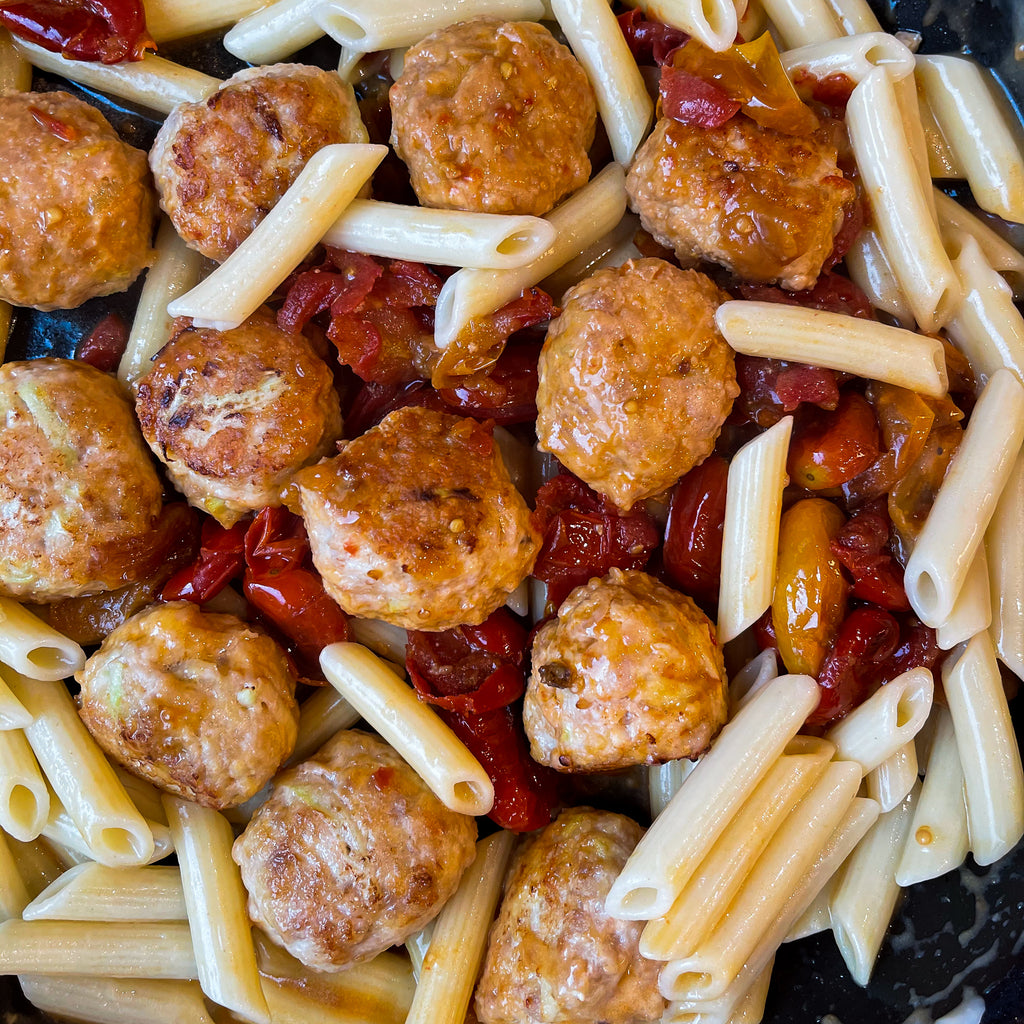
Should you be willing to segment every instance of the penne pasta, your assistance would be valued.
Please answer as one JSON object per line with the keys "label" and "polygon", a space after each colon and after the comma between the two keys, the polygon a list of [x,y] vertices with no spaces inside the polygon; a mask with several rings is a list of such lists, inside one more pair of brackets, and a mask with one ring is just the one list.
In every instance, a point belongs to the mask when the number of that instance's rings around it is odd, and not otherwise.
{"label": "penne pasta", "polygon": [[38,895],[24,910],[23,920],[148,921],[187,921],[186,907],[179,868],[172,866],[148,866],[132,868],[110,868],[90,861],[70,868]]}
{"label": "penne pasta", "polygon": [[884,69],[891,86],[900,115],[903,131],[909,153],[917,172],[919,183],[919,191],[929,212],[931,224],[937,225],[937,217],[934,204],[934,188],[931,177],[928,145],[923,125],[916,81],[912,76],[897,77],[893,68],[887,65]]}
{"label": "penne pasta", "polygon": [[61,680],[74,674],[85,666],[85,654],[80,645],[64,636],[10,598],[0,596],[0,662],[31,678],[50,681]]}
{"label": "penne pasta", "polygon": [[742,447],[733,458],[728,471],[717,628],[718,643],[725,643],[735,638],[756,620],[770,604],[775,581],[782,494],[787,482],[786,465],[793,418],[788,416]]}
{"label": "penne pasta", "polygon": [[168,313],[174,316],[190,316],[196,326],[224,330],[236,328],[247,319],[315,246],[368,179],[388,150],[384,146],[360,144],[335,144],[323,148],[313,155],[285,194],[254,230],[222,264],[195,287],[169,304]]}
{"label": "penne pasta", "polygon": [[[943,239],[947,246],[956,241],[959,233],[971,236],[979,246],[985,263],[1006,277],[1013,287],[1015,296],[1019,296],[1024,290],[1024,255],[998,233],[984,220],[938,189],[933,189],[933,196]],[[956,250],[962,249],[963,242],[956,243]]]}
{"label": "penne pasta", "polygon": [[193,982],[143,979],[123,979],[101,976],[51,976],[39,974],[21,974],[18,979],[26,998],[37,1008],[56,1017],[95,1024],[136,1024],[143,1020],[148,1024],[213,1024],[198,985]]}
{"label": "penne pasta", "polygon": [[963,169],[945,140],[925,95],[918,81],[917,86],[919,113],[928,149],[929,168],[933,179],[962,180],[965,176]]}
{"label": "penne pasta", "polygon": [[907,564],[904,579],[907,596],[916,614],[928,625],[936,627],[951,614],[958,595],[979,548],[1001,492],[1010,475],[1024,439],[1024,386],[1009,369],[1001,368],[994,371],[978,399],[960,445],[949,466]]}
{"label": "penne pasta", "polygon": [[734,42],[739,29],[736,5],[732,0],[640,0],[635,6],[652,19],[681,29],[710,49],[717,51],[728,49]]}
{"label": "penne pasta", "polygon": [[0,93],[9,90],[24,92],[30,91],[32,86],[32,70],[31,66],[18,49],[6,29],[0,29]]}
{"label": "penne pasta", "polygon": [[353,643],[335,643],[322,650],[320,662],[327,679],[377,732],[398,751],[446,806],[458,812],[475,815],[486,814],[493,804],[493,785],[483,768],[438,716],[419,700],[410,688],[368,649]]}
{"label": "penne pasta", "polygon": [[918,763],[915,739],[910,739],[865,776],[867,796],[875,800],[879,804],[882,814],[891,811],[903,801],[911,791],[918,780]]}
{"label": "penne pasta", "polygon": [[844,33],[849,36],[854,36],[860,34],[877,33],[881,31],[881,27],[877,18],[866,0],[828,0],[829,5],[832,9]]}
{"label": "penne pasta", "polygon": [[0,827],[11,836],[23,842],[31,841],[40,835],[45,825],[50,808],[49,791],[29,742],[21,730],[0,730]]}
{"label": "penne pasta", "polygon": [[350,635],[353,641],[367,647],[382,658],[395,666],[401,666],[404,673],[405,654],[407,639],[407,634],[404,628],[380,621],[353,617],[349,622]]}
{"label": "penne pasta", "polygon": [[[42,833],[69,867],[88,861],[98,861],[99,857],[55,794],[50,792],[50,810]],[[146,820],[153,840],[153,853],[141,864],[151,864],[168,856],[174,852],[167,825],[151,820]],[[99,852],[109,861],[119,859],[103,849]],[[133,858],[123,866],[136,866],[137,862]]]}
{"label": "penne pasta", "polygon": [[300,711],[298,736],[292,753],[287,760],[288,765],[300,763],[312,755],[337,732],[355,725],[361,716],[338,691],[329,685],[318,689],[301,704]]}
{"label": "penne pasta", "polygon": [[25,885],[30,898],[34,898],[61,875],[73,863],[69,863],[49,840],[41,838],[28,842],[21,842],[11,837],[5,837],[15,862],[19,874]]}
{"label": "penne pasta", "polygon": [[656,818],[668,805],[685,780],[698,764],[700,760],[679,759],[648,767],[648,787],[652,818]]}
{"label": "penne pasta", "polygon": [[977,863],[984,866],[993,863],[1012,849],[1024,835],[1024,773],[991,638],[987,633],[979,633],[961,650],[947,658],[943,664],[942,681],[953,725],[964,778],[964,788],[971,850]]}
{"label": "penne pasta", "polygon": [[855,83],[860,81],[876,67],[884,66],[895,81],[913,75],[915,65],[914,54],[893,35],[876,30],[854,35],[848,35],[784,51],[780,56],[784,67],[791,78],[809,75],[820,80],[833,75],[842,75]]}
{"label": "penne pasta", "polygon": [[833,878],[825,885],[792,926],[784,941],[787,942],[796,941],[831,929],[831,920],[829,906],[835,879]]}
{"label": "penne pasta", "polygon": [[14,695],[5,681],[1,670],[0,672],[0,731],[22,729],[31,722],[31,715]]}
{"label": "penne pasta", "polygon": [[264,6],[264,0],[165,0],[144,0],[147,27],[156,43],[165,43],[209,33],[226,27],[251,14]]}
{"label": "penne pasta", "polygon": [[620,266],[629,259],[639,259],[642,255],[633,241],[640,226],[639,217],[627,212],[609,232],[586,247],[577,255],[540,282],[540,286],[559,302],[566,291],[601,268]]}
{"label": "penne pasta", "polygon": [[431,941],[433,929],[433,922],[429,922],[425,927],[408,938],[404,944],[410,960],[414,978],[418,983],[424,960]]}
{"label": "penne pasta", "polygon": [[934,397],[942,397],[948,387],[942,346],[938,340],[878,322],[827,311],[760,301],[732,300],[722,304],[715,315],[719,330],[736,351],[749,355],[788,360],[826,367],[893,384]]}
{"label": "penne pasta", "polygon": [[991,600],[988,567],[984,544],[978,548],[949,616],[935,628],[938,646],[944,650],[949,650],[989,627],[991,620]]}
{"label": "penne pasta", "polygon": [[764,9],[782,41],[786,50],[824,42],[842,37],[844,32],[827,0],[762,0]]}
{"label": "penne pasta", "polygon": [[231,54],[253,65],[276,63],[319,39],[324,33],[315,16],[323,0],[278,0],[278,2],[262,5],[247,16],[241,19],[224,35],[223,46]]}
{"label": "penne pasta", "polygon": [[744,665],[733,677],[730,683],[730,708],[732,715],[749,700],[763,685],[779,675],[777,653],[773,648],[766,648]]}
{"label": "penne pasta", "polygon": [[17,858],[6,836],[0,832],[0,921],[20,918],[25,907],[29,904],[31,897],[27,884],[20,871]]}
{"label": "penne pasta", "polygon": [[[605,909],[610,916],[628,920],[647,920],[664,915],[730,820],[815,707],[819,698],[817,684],[808,676],[785,675],[770,681],[729,721],[686,782],[637,845],[607,895]],[[674,838],[684,833],[694,838],[681,845]]]}
{"label": "penne pasta", "polygon": [[1019,542],[1024,530],[1024,452],[1016,459],[985,536],[985,542],[990,574],[992,617],[991,631],[999,658],[1018,678],[1024,679],[1024,546]]}
{"label": "penne pasta", "polygon": [[898,320],[903,327],[910,328],[914,325],[914,314],[895,276],[886,256],[877,233],[872,227],[866,226],[854,241],[845,258],[846,268],[851,279],[865,292],[874,308],[886,312]]}

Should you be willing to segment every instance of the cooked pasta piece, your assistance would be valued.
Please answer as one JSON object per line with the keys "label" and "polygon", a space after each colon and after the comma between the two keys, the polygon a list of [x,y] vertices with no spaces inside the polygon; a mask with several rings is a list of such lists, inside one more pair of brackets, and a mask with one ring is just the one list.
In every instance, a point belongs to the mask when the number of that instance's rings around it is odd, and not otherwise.
{"label": "cooked pasta piece", "polygon": [[32,82],[32,69],[30,64],[22,55],[14,43],[7,29],[0,29],[0,92],[11,90],[25,92],[31,90]]}
{"label": "cooked pasta piece", "polygon": [[914,324],[914,314],[894,274],[877,233],[872,227],[867,226],[858,235],[847,254],[845,262],[849,276],[867,295],[873,307],[888,313],[897,319],[903,327],[911,328]]}
{"label": "cooked pasta piece", "polygon": [[681,29],[710,49],[717,51],[728,49],[735,40],[738,30],[737,4],[732,0],[640,0],[635,5],[650,18]]}
{"label": "cooked pasta piece", "polygon": [[97,1024],[137,1024],[141,1019],[151,1024],[213,1024],[199,986],[193,982],[143,979],[128,980],[102,976],[84,977],[23,974],[18,978],[27,1000],[41,1010],[56,1017]]}
{"label": "cooked pasta piece", "polygon": [[666,807],[689,775],[700,761],[684,759],[672,760],[648,768],[648,786],[652,817],[657,817]]}
{"label": "cooked pasta piece", "polygon": [[831,922],[829,907],[832,892],[835,882],[834,877],[825,885],[792,926],[784,941],[789,942],[830,930]]}
{"label": "cooked pasta piece", "polygon": [[229,823],[218,811],[166,794],[163,800],[178,861],[188,920],[202,990],[210,999],[256,1024],[269,1024],[271,1018],[261,988],[246,901],[246,895],[239,870],[232,858],[233,832]]}
{"label": "cooked pasta piece", "polygon": [[841,37],[845,33],[827,0],[762,0],[763,5],[785,48],[790,49],[823,42]]}
{"label": "cooked pasta piece", "polygon": [[852,36],[859,34],[876,33],[881,31],[881,27],[877,18],[866,0],[828,0],[829,5],[836,16],[841,28],[847,35]]}
{"label": "cooked pasta piece", "polygon": [[352,640],[368,648],[395,667],[401,669],[400,674],[404,674],[405,655],[407,639],[407,634],[404,628],[377,620],[354,617],[349,620],[349,632]]}
{"label": "cooked pasta piece", "polygon": [[786,463],[793,420],[792,416],[787,416],[745,445],[735,455],[729,467],[723,535],[717,630],[718,643],[725,643],[735,638],[757,619],[771,603],[775,579],[782,494],[787,482]]}
{"label": "cooked pasta piece", "polygon": [[170,315],[192,317],[195,326],[223,330],[235,329],[251,315],[314,247],[371,175],[386,153],[386,146],[358,144],[327,145],[312,156],[282,198],[252,232],[217,269],[190,291],[172,301],[167,308]]}
{"label": "cooked pasta piece", "polygon": [[949,616],[983,538],[1001,492],[1010,475],[1024,439],[1024,386],[1009,369],[995,369],[979,398],[960,445],[951,462],[907,564],[904,579],[907,596],[916,614],[928,625],[936,627]]}
{"label": "cooked pasta piece", "polygon": [[296,764],[307,759],[336,733],[342,729],[351,728],[361,716],[335,688],[327,686],[319,688],[300,705],[299,730],[295,746],[285,764],[289,765]]}
{"label": "cooked pasta piece", "polygon": [[6,836],[0,831],[0,921],[10,919],[20,918],[25,907],[29,904],[31,897],[25,880],[19,870],[18,862]]}
{"label": "cooked pasta piece", "polygon": [[915,78],[911,76],[899,77],[891,65],[887,65],[884,69],[891,85],[900,115],[905,140],[918,175],[920,193],[928,210],[932,225],[938,225],[934,203],[934,187],[932,183],[928,145],[923,125]]}
{"label": "cooked pasta piece", "polygon": [[766,648],[748,662],[735,674],[730,682],[730,699],[731,713],[734,714],[741,707],[764,685],[779,674],[777,653],[774,648]]}
{"label": "cooked pasta piece", "polygon": [[790,77],[800,74],[808,74],[820,80],[839,73],[854,82],[859,82],[877,66],[884,66],[896,80],[913,75],[915,64],[913,53],[894,36],[879,30],[857,35],[835,38],[785,51],[780,55],[783,65]]}
{"label": "cooked pasta piece", "polygon": [[936,627],[937,643],[942,650],[949,650],[990,626],[992,615],[988,566],[984,544],[978,548],[949,616]]}
{"label": "cooked pasta piece", "polygon": [[985,542],[990,573],[992,616],[991,630],[999,658],[1018,678],[1024,680],[1024,545],[1020,544],[1021,526],[1024,522],[1024,452],[1016,459],[985,536]]}
{"label": "cooked pasta piece", "polygon": [[[89,861],[99,861],[98,857],[57,796],[50,791],[50,811],[41,833],[69,866]],[[147,823],[153,838],[153,853],[142,864],[151,864],[164,858],[174,852],[167,825],[147,819]],[[139,862],[133,860],[124,866],[136,866]],[[108,861],[113,858],[107,856]]]}
{"label": "cooked pasta piece", "polygon": [[81,670],[85,663],[85,655],[81,646],[63,635],[10,598],[0,597],[0,662],[31,678],[49,681],[63,680]]}
{"label": "cooked pasta piece", "polygon": [[904,329],[865,319],[816,309],[761,301],[733,300],[721,305],[716,314],[716,321],[725,338],[736,351],[749,355],[788,360],[845,371],[855,375],[890,383],[934,397],[942,397],[948,387],[943,351],[940,341]]}
{"label": "cooked pasta piece", "polygon": [[323,0],[278,0],[278,2],[262,5],[252,13],[238,21],[224,36],[223,45],[228,52],[253,65],[277,63],[320,38],[324,33],[315,16]]}
{"label": "cooked pasta piece", "polygon": [[[978,244],[988,266],[1005,276],[1014,288],[1014,295],[1018,297],[1024,292],[1024,254],[990,227],[988,223],[937,188],[932,191],[943,239],[947,245],[961,232],[973,237]],[[962,247],[962,241],[956,248]]]}
{"label": "cooked pasta piece", "polygon": [[959,652],[947,658],[942,668],[942,681],[955,733],[963,773],[971,850],[977,863],[984,866],[993,863],[1012,849],[1024,834],[1024,772],[991,637],[985,632],[977,635]]}
{"label": "cooked pasta piece", "polygon": [[[681,890],[733,816],[815,707],[820,695],[812,677],[789,675],[774,678],[751,699],[726,726],[663,813],[658,817],[635,849],[606,897],[606,911],[611,916],[628,920],[648,920],[666,914]],[[684,832],[692,838],[684,845],[674,839]]]}
{"label": "cooked pasta piece", "polygon": [[126,791],[134,804],[147,819],[166,825],[167,821],[162,802],[162,793],[152,783],[132,774],[119,765],[115,765],[115,771]]}
{"label": "cooked pasta piece", "polygon": [[420,931],[409,937],[404,944],[411,963],[414,977],[418,983],[424,960],[430,944],[433,930],[433,922],[430,922]]}
{"label": "cooked pasta piece", "polygon": [[5,681],[2,668],[0,670],[0,731],[22,729],[31,722],[31,715],[15,696]]}
{"label": "cooked pasta piece", "polygon": [[164,921],[186,921],[187,917],[185,901],[179,868],[174,866],[147,866],[132,868],[109,868],[94,862],[80,864],[68,870],[42,892],[25,909],[22,917],[26,920]]}
{"label": "cooked pasta piece", "polygon": [[418,700],[414,691],[368,649],[353,643],[335,643],[321,652],[321,666],[328,680],[375,730],[394,747],[449,809],[471,815],[487,814],[493,803],[493,784],[479,763],[434,712]]}
{"label": "cooked pasta piece", "polygon": [[878,802],[882,813],[890,811],[902,802],[910,792],[918,779],[918,762],[915,739],[910,739],[866,775],[865,779],[867,791],[866,795]]}
{"label": "cooked pasta piece", "polygon": [[264,6],[266,0],[184,0],[144,0],[147,27],[156,43],[162,43],[189,38],[222,29],[253,13]]}
{"label": "cooked pasta piece", "polygon": [[44,828],[50,809],[49,792],[29,742],[21,730],[5,730],[0,733],[0,827],[16,839],[27,842],[39,836]]}
{"label": "cooked pasta piece", "polygon": [[34,898],[75,862],[64,858],[61,852],[46,838],[38,838],[30,842],[21,842],[9,836],[5,839],[15,861],[18,873],[26,886],[30,898]]}
{"label": "cooked pasta piece", "polygon": [[946,141],[922,90],[918,87],[919,114],[927,143],[929,166],[932,179],[961,180],[965,177],[964,171]]}

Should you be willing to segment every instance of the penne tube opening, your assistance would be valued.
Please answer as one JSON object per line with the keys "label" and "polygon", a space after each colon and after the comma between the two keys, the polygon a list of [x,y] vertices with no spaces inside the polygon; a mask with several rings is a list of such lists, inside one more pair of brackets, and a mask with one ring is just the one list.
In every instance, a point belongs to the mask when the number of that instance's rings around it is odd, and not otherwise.
{"label": "penne tube opening", "polygon": [[23,784],[15,783],[9,786],[0,798],[4,807],[4,826],[17,840],[30,841],[40,834],[49,814],[49,796],[44,786],[40,791]]}
{"label": "penne tube opening", "polygon": [[15,662],[10,666],[28,677],[48,681],[61,680],[77,673],[84,665],[84,653],[80,647],[69,639],[66,645],[37,645],[26,650],[20,662]]}

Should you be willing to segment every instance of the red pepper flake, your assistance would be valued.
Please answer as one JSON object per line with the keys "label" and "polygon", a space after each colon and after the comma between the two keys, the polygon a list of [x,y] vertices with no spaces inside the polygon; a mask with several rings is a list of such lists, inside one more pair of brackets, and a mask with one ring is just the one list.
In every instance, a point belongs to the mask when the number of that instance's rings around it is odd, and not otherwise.
{"label": "red pepper flake", "polygon": [[[56,137],[67,142],[76,142],[81,136],[79,130],[74,126],[58,118],[52,114],[34,105],[30,105],[27,109],[37,123]],[[0,13],[4,10],[0,7]]]}

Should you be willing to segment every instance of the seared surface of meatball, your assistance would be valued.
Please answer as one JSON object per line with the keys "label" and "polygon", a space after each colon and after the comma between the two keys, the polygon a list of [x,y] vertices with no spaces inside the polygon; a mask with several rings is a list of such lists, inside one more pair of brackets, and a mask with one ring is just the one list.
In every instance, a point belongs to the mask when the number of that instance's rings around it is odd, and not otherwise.
{"label": "seared surface of meatball", "polygon": [[222,525],[229,526],[248,511],[281,504],[281,493],[296,470],[326,455],[341,432],[341,415],[331,372],[303,335],[284,333],[266,311],[260,311],[237,329],[224,332],[193,327],[188,320],[176,321],[173,339],[157,354],[152,370],[138,383],[136,409],[147,442],[190,503],[212,514]]}
{"label": "seared surface of meatball", "polygon": [[0,594],[39,603],[110,590],[145,577],[154,568],[154,535],[162,512],[162,487],[128,401],[115,378],[80,362],[49,358],[0,365]]}
{"label": "seared surface of meatball", "polygon": [[727,719],[727,680],[722,652],[716,641],[713,625],[691,599],[642,572],[612,569],[606,576],[576,588],[560,606],[557,617],[538,630],[532,649],[532,671],[525,697],[523,717],[534,760],[562,771],[599,771],[700,755]]}
{"label": "seared surface of meatball", "polygon": [[671,118],[662,118],[638,152],[626,180],[632,209],[639,214],[644,227],[663,245],[673,250],[684,265],[703,259],[719,263],[749,282],[776,283],[793,291],[812,287],[833,247],[834,236],[843,223],[845,205],[853,201],[855,189],[836,166],[836,146],[824,135],[790,136],[759,126],[747,117],[736,116],[718,130],[687,126]]}
{"label": "seared surface of meatball", "polygon": [[258,810],[232,850],[248,893],[249,917],[301,962],[319,970],[335,970],[369,959],[423,927],[450,897],[475,853],[476,824],[474,818],[449,810],[390,746],[368,733],[351,730],[339,732],[315,756],[280,776],[268,801]]}
{"label": "seared surface of meatball", "polygon": [[544,215],[563,197],[586,183],[591,170],[587,152],[594,139],[597,104],[588,77],[571,53],[542,26],[531,22],[506,23],[484,18],[461,23],[430,35],[406,53],[402,73],[389,92],[393,118],[392,144],[409,169],[413,187],[422,205],[481,212]]}
{"label": "seared surface of meatball", "polygon": [[475,1009],[481,1024],[636,1024],[660,1020],[666,1004],[658,991],[657,977],[661,964],[642,958],[637,945],[644,922],[614,920],[604,913],[605,896],[642,835],[642,828],[627,816],[585,808],[564,810],[554,822],[524,842],[510,871],[498,917],[490,932],[483,970],[476,992]]}
{"label": "seared surface of meatball", "polygon": [[734,356],[714,323],[715,309],[729,297],[700,272],[682,271],[661,259],[641,259],[595,273],[566,293],[561,314],[550,326],[539,363],[537,442],[582,480],[626,510],[637,501],[663,492],[710,453],[737,394]]}
{"label": "seared surface of meatball", "polygon": [[222,809],[245,802],[265,785],[294,748],[298,725],[298,708],[294,698],[295,680],[284,654],[275,641],[230,615],[207,613],[186,601],[150,606],[113,631],[76,677],[81,685],[80,715],[95,739],[114,761],[163,790],[212,808]]}
{"label": "seared surface of meatball", "polygon": [[98,110],[65,92],[31,93],[6,92],[0,98],[0,276],[0,300],[44,310],[76,307],[91,298],[124,291],[153,259],[151,237],[157,207],[144,153],[124,143]]}
{"label": "seared surface of meatball", "polygon": [[527,505],[512,483],[489,429],[470,419],[409,406],[389,414],[380,424],[344,446],[338,457],[298,472],[296,478],[314,562],[330,595],[348,613],[420,630],[442,630],[461,624],[478,624],[503,603],[530,571],[539,545]]}
{"label": "seared surface of meatball", "polygon": [[149,155],[162,206],[186,244],[212,259],[223,262],[252,231],[286,191],[312,155],[328,144],[368,141],[351,87],[335,74],[307,65],[284,64],[246,69],[235,74],[204,102],[181,104],[166,118]]}

